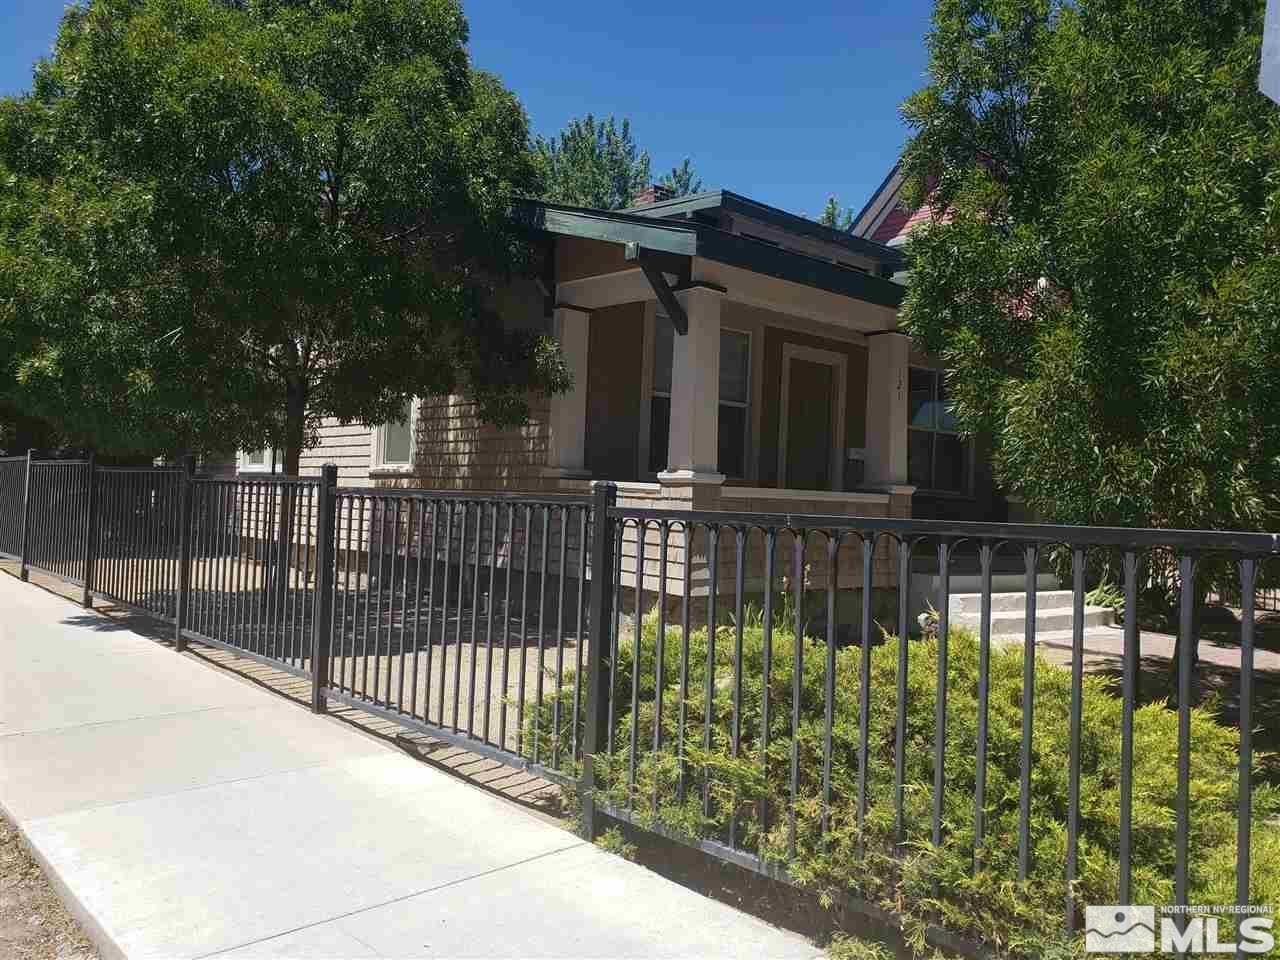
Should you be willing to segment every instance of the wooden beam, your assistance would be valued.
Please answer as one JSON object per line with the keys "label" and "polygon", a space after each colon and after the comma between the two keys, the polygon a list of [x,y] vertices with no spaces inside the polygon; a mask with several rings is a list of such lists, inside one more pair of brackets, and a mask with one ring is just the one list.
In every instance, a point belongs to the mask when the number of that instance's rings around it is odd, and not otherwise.
{"label": "wooden beam", "polygon": [[663,272],[652,261],[643,247],[636,243],[627,243],[625,247],[625,259],[638,263],[645,276],[671,321],[676,333],[683,336],[688,333],[688,316],[669,285]]}

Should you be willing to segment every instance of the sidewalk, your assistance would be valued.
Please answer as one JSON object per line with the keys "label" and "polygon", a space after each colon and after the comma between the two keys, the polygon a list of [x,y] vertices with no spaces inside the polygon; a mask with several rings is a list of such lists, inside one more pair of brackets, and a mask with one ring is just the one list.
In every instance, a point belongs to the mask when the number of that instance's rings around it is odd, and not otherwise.
{"label": "sidewalk", "polygon": [[329,718],[313,716],[296,705],[138,635],[120,624],[0,574],[0,806],[16,822],[104,957],[683,957],[804,958],[820,954],[811,944],[601,851],[548,822]]}

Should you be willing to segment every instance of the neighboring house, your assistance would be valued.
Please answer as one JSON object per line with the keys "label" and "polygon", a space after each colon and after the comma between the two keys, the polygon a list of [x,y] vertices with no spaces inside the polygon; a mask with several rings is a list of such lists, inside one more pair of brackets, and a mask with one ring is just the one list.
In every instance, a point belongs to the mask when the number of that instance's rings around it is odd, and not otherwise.
{"label": "neighboring house", "polygon": [[854,218],[850,231],[853,235],[896,248],[904,242],[911,229],[918,223],[928,218],[930,212],[927,204],[918,208],[912,208],[903,203],[902,192],[904,180],[900,162],[892,169],[861,210]]}
{"label": "neighboring house", "polygon": [[[946,408],[939,365],[896,329],[904,259],[892,245],[875,239],[894,216],[880,190],[860,219],[876,204],[874,238],[842,232],[724,190],[670,199],[650,191],[629,211],[611,212],[528,202],[519,215],[547,246],[547,272],[541,285],[511,290],[502,312],[508,323],[544,329],[558,338],[575,381],[571,392],[535,402],[529,424],[514,430],[482,425],[471,402],[460,396],[422,398],[408,406],[404,422],[373,428],[325,423],[316,448],[303,452],[301,470],[314,475],[325,462],[338,463],[340,483],[396,485],[481,491],[584,491],[594,479],[616,481],[622,502],[694,509],[964,519],[1004,519],[1004,502],[994,493],[982,454],[958,435]],[[240,455],[241,474],[270,471],[271,451]],[[883,543],[876,569],[876,586],[892,586],[894,570]],[[841,560],[841,583],[856,583],[860,563]]]}

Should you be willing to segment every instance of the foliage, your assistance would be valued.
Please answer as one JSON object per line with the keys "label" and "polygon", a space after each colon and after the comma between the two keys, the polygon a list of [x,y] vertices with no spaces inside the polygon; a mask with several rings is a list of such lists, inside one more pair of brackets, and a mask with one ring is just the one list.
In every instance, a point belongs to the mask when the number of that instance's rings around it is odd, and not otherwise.
{"label": "foliage", "polygon": [[635,861],[637,854],[637,848],[635,844],[626,841],[620,829],[616,827],[612,827],[601,834],[595,841],[596,845],[605,851],[621,857],[626,860]]}
{"label": "foliage", "polygon": [[848,232],[852,227],[854,219],[854,212],[852,208],[842,207],[837,197],[832,194],[828,199],[818,222],[833,229]]}
{"label": "foliage", "polygon": [[[614,723],[611,747],[595,763],[608,801],[628,807],[641,824],[657,822],[688,837],[726,840],[787,866],[793,878],[828,899],[852,894],[901,915],[904,939],[924,956],[923,928],[936,914],[952,931],[1014,956],[1072,955],[1079,943],[1062,941],[1066,839],[1070,672],[1040,659],[1036,664],[1031,803],[1031,871],[1025,886],[1017,880],[1023,658],[1020,645],[991,651],[985,841],[978,875],[973,875],[978,642],[967,630],[950,631],[943,843],[930,843],[938,644],[936,638],[909,642],[904,761],[904,843],[900,857],[893,854],[898,639],[889,637],[870,654],[866,818],[858,822],[860,647],[834,650],[830,792],[825,835],[822,831],[826,645],[795,638],[782,623],[775,624],[768,647],[759,619],[743,624],[741,660],[735,658],[736,626],[721,627],[710,652],[706,630],[692,631],[687,652],[688,699],[680,703],[682,648],[679,629],[670,629],[662,645],[661,749],[654,750],[658,653],[657,617],[650,615],[638,637],[622,637],[613,676]],[[1078,904],[1113,902],[1118,884],[1120,701],[1108,679],[1090,675],[1083,682]],[[1192,903],[1233,903],[1239,734],[1214,720],[1212,704],[1192,711],[1190,893]],[[1137,903],[1171,903],[1174,854],[1177,714],[1161,701],[1140,706],[1134,718],[1133,897]],[[1280,896],[1280,790],[1264,785],[1254,789],[1253,890],[1257,903],[1275,903]],[[570,736],[573,681],[560,689],[560,729],[554,729],[552,700],[531,720],[527,736],[538,736],[544,756]],[[792,735],[793,685],[799,656],[799,733]],[[735,754],[730,736],[739,695],[740,742]],[[768,742],[761,735],[767,690]],[[799,789],[791,796],[793,756]],[[772,660],[766,684],[765,650]],[[703,727],[711,691],[709,728]],[[636,764],[628,757],[635,736]]]}
{"label": "foliage", "polygon": [[826,954],[828,960],[892,960],[893,953],[881,944],[855,939],[843,934],[838,934],[827,947]]}
{"label": "foliage", "polygon": [[1113,609],[1123,620],[1125,608],[1125,596],[1122,588],[1114,583],[1108,578],[1104,577],[1095,588],[1085,594],[1085,603],[1092,606]]}
{"label": "foliage", "polygon": [[1272,387],[1280,373],[1280,164],[1280,111],[1257,91],[1264,0],[964,0],[939,0],[929,36],[929,84],[906,101],[902,113],[915,132],[903,156],[909,202],[930,201],[933,217],[908,240],[911,280],[902,318],[910,333],[947,363],[949,392],[963,427],[991,435],[997,478],[1039,515],[1060,522],[1206,528],[1274,529],[1280,517],[1280,396]]}
{"label": "foliage", "polygon": [[573,119],[558,136],[547,139],[538,136],[534,144],[534,152],[543,183],[543,198],[556,203],[607,210],[616,210],[630,206],[634,198],[650,185],[650,155],[638,147],[632,136],[629,119],[618,121],[612,116],[600,121],[589,113],[585,118]]}
{"label": "foliage", "polygon": [[679,167],[675,167],[658,181],[659,185],[667,189],[673,197],[679,197],[697,193],[703,190],[702,180],[696,176],[689,158],[685,158]]}
{"label": "foliage", "polygon": [[511,199],[534,192],[536,176],[523,109],[495,78],[468,66],[467,25],[457,0],[245,0],[86,0],[67,9],[52,57],[37,66],[31,94],[0,101],[0,357],[9,391],[22,406],[112,449],[172,450],[280,446],[290,473],[322,418],[377,423],[398,418],[409,396],[462,392],[477,398],[486,419],[506,423],[525,419],[527,392],[560,390],[568,382],[555,347],[530,333],[506,331],[491,306],[495,288],[528,264],[530,253],[508,216]]}

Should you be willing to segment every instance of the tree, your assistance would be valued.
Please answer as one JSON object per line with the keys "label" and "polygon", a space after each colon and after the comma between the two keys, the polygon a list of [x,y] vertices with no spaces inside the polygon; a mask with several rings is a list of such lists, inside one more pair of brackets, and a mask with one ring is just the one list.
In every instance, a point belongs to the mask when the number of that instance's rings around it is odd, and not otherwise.
{"label": "tree", "polygon": [[667,189],[673,197],[679,197],[700,192],[703,188],[703,183],[696,175],[693,169],[689,158],[685,158],[679,167],[675,167],[661,178],[659,185]]}
{"label": "tree", "polygon": [[853,223],[854,215],[852,208],[842,208],[837,197],[833,194],[828,199],[823,211],[818,220],[822,224],[836,230],[847,232],[851,229]]}
{"label": "tree", "polygon": [[410,396],[463,392],[473,395],[490,421],[513,424],[527,416],[527,392],[563,389],[566,375],[552,342],[506,329],[489,306],[494,287],[528,263],[531,253],[509,216],[511,199],[536,189],[524,110],[494,77],[469,68],[466,23],[456,0],[243,0],[92,0],[67,10],[52,58],[38,65],[31,94],[0,102],[0,355],[21,406],[107,448],[164,450],[281,447],[289,474],[323,418],[376,423],[396,418]]}
{"label": "tree", "polygon": [[534,148],[544,187],[542,196],[551,202],[608,210],[621,209],[630,206],[634,198],[650,185],[650,159],[648,153],[639,149],[632,137],[629,120],[623,119],[620,123],[612,116],[598,122],[591,113],[584,118],[573,119],[557,137],[535,139]]}
{"label": "tree", "polygon": [[910,201],[931,204],[932,216],[909,240],[910,283],[902,321],[925,348],[945,358],[955,411],[966,429],[993,437],[995,469],[1000,482],[1047,518],[1065,522],[1275,530],[1280,520],[1280,220],[1280,111],[1257,92],[1263,0],[1079,0],[941,0],[934,12],[928,85],[905,102],[903,114],[915,131],[903,157]]}

